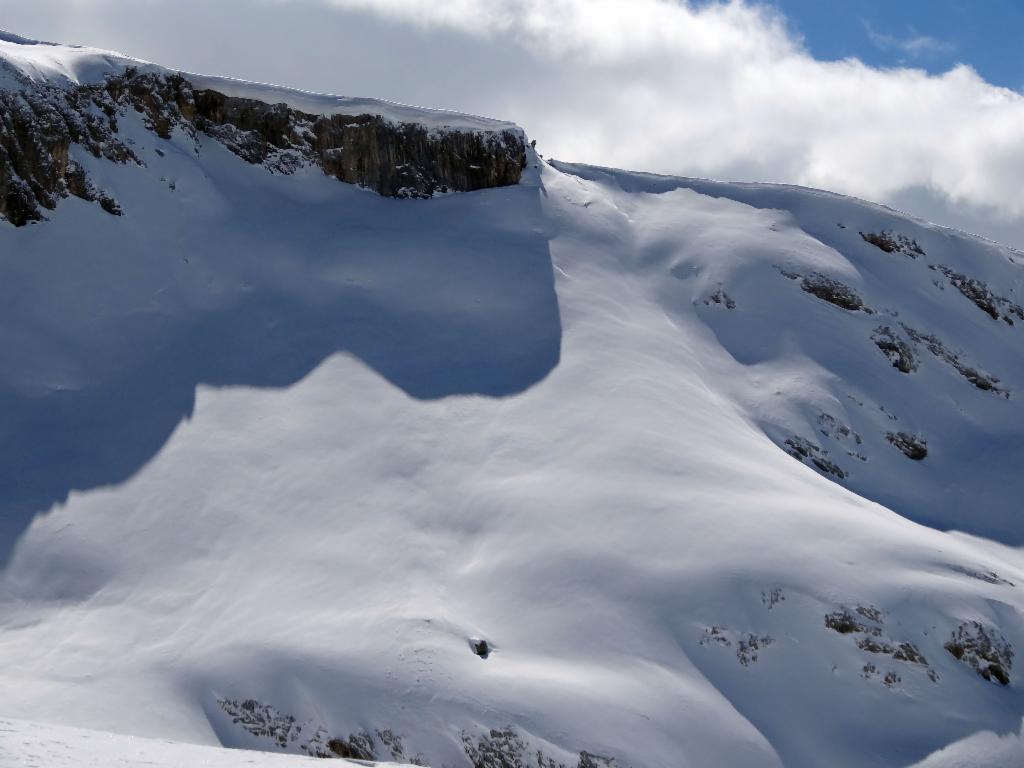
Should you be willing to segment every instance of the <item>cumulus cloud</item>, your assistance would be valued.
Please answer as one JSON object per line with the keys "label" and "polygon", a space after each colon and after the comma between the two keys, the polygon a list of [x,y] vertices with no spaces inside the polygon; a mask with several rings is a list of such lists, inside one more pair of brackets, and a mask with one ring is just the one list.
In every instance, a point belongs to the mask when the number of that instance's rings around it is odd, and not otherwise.
{"label": "cumulus cloud", "polygon": [[[815,61],[776,10],[749,0],[693,4],[678,0],[222,0],[216,3],[176,0],[4,0],[8,19],[20,6],[39,23],[23,33],[39,36],[50,19],[63,20],[77,39],[182,67],[355,95],[369,95],[514,119],[525,127],[545,154],[563,159],[665,173],[802,184],[908,206],[911,212],[1024,246],[1024,94],[988,84],[970,67],[960,65],[937,77],[915,69],[877,69],[855,60]],[[932,43],[893,40],[923,51]],[[68,7],[85,5],[93,12],[68,13]]]}

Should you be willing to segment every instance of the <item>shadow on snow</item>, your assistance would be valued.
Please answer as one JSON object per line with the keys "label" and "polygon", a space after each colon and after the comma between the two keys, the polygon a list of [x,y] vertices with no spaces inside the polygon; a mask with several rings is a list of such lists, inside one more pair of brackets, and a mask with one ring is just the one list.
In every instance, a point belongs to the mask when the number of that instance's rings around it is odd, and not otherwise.
{"label": "shadow on snow", "polygon": [[220,190],[247,203],[210,216],[159,222],[160,211],[126,201],[126,216],[119,220],[73,202],[65,203],[50,222],[18,231],[0,222],[0,363],[0,457],[4,467],[0,507],[0,568],[6,566],[17,540],[37,514],[66,499],[70,491],[120,483],[134,474],[162,447],[178,423],[192,414],[197,384],[284,387],[298,381],[333,352],[348,351],[412,397],[426,400],[465,393],[497,397],[519,393],[541,379],[559,362],[561,329],[547,240],[543,237],[537,188],[519,187],[458,195],[431,201],[392,201],[324,179],[334,189],[315,200],[301,199],[297,179],[281,182],[289,194],[247,195],[244,188]]}

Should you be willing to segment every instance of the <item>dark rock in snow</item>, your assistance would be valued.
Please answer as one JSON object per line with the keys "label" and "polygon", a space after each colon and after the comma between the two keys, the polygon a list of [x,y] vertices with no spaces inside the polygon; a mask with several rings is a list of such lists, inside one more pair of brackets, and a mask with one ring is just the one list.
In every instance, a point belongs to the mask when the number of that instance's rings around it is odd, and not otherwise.
{"label": "dark rock in snow", "polygon": [[70,194],[98,203],[108,212],[119,216],[122,210],[114,199],[93,187],[82,168],[69,157],[72,145],[81,146],[92,155],[120,163],[143,163],[118,136],[118,118],[132,110],[141,115],[147,128],[165,140],[177,129],[195,138],[201,132],[217,140],[247,162],[266,166],[271,172],[292,173],[304,164],[319,166],[327,174],[391,197],[424,198],[451,191],[467,191],[518,183],[526,161],[525,137],[517,130],[436,129],[414,123],[395,123],[373,114],[315,116],[286,106],[227,96],[213,90],[197,90],[180,74],[155,74],[128,67],[122,75],[108,76],[103,84],[64,87],[22,79],[22,89],[0,91],[0,214],[17,226],[43,219],[42,209],[55,209],[58,200]]}
{"label": "dark rock in snow", "polygon": [[727,309],[736,309],[736,302],[719,286],[714,292],[705,298],[703,303],[707,306],[716,305],[723,306]]}
{"label": "dark rock in snow", "polygon": [[335,737],[328,740],[327,747],[333,755],[341,758],[372,761],[377,759],[371,736],[365,732],[358,733],[350,735],[348,739]]}
{"label": "dark rock in snow", "polygon": [[812,273],[803,277],[800,284],[804,291],[843,309],[850,311],[862,311],[868,314],[873,314],[873,310],[866,306],[861,298],[853,289],[838,281],[818,273]]}
{"label": "dark rock in snow", "polygon": [[977,621],[968,621],[960,624],[952,634],[951,638],[944,646],[956,659],[968,665],[986,680],[994,680],[1003,685],[1008,685],[1010,681],[1008,672],[1012,669],[1014,653],[1006,639],[994,629],[987,627]]}
{"label": "dark rock in snow", "polygon": [[487,659],[492,651],[492,648],[486,639],[471,639],[470,644],[472,649],[475,654],[483,659]]}
{"label": "dark rock in snow", "polygon": [[923,460],[927,455],[927,444],[925,440],[908,434],[903,432],[889,432],[886,437],[888,441],[910,459],[917,461]]}
{"label": "dark rock in snow", "polygon": [[926,254],[917,241],[901,234],[894,234],[884,230],[878,233],[860,232],[861,237],[867,242],[888,253],[901,253],[915,259]]}
{"label": "dark rock in snow", "polygon": [[828,458],[828,451],[804,438],[794,435],[784,441],[785,450],[792,456],[802,461],[806,460],[822,472],[833,475],[840,479],[844,479],[848,476],[844,470]]}
{"label": "dark rock in snow", "polygon": [[918,362],[913,350],[909,344],[900,337],[898,333],[888,326],[879,326],[872,334],[871,339],[892,363],[893,366],[903,373],[912,373],[918,369]]}
{"label": "dark rock in snow", "polygon": [[992,318],[996,320],[1001,319],[1009,325],[1015,324],[1011,315],[1020,320],[1024,320],[1024,308],[1007,298],[998,295],[991,291],[985,283],[981,281],[958,272],[946,266],[939,265],[931,268],[942,273],[959,292]]}
{"label": "dark rock in snow", "polygon": [[1009,391],[999,386],[1000,380],[993,376],[986,374],[963,362],[960,355],[951,351],[943,342],[934,335],[922,332],[902,324],[903,329],[914,342],[922,344],[936,357],[952,366],[962,377],[979,389],[993,392],[1009,399]]}

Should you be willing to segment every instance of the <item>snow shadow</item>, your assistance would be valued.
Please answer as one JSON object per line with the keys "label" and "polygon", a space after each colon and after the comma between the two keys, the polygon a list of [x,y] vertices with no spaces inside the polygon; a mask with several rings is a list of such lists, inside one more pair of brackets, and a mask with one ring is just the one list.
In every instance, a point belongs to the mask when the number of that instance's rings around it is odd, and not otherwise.
{"label": "snow shadow", "polygon": [[[142,187],[134,200],[119,189],[126,215],[119,220],[76,201],[66,201],[49,222],[17,230],[0,221],[0,451],[4,477],[0,494],[0,568],[6,567],[15,544],[34,516],[65,500],[71,491],[122,483],[157,453],[178,424],[192,414],[197,385],[283,387],[296,383],[332,353],[349,352],[415,399],[471,394],[498,397],[519,393],[542,379],[560,360],[561,325],[537,188],[518,187],[455,195],[429,201],[392,201],[325,178],[275,178],[257,168],[237,179],[218,177],[218,200],[162,206],[146,197],[157,193]],[[250,185],[265,184],[268,191],[252,195]],[[247,204],[217,205],[227,197]]]}

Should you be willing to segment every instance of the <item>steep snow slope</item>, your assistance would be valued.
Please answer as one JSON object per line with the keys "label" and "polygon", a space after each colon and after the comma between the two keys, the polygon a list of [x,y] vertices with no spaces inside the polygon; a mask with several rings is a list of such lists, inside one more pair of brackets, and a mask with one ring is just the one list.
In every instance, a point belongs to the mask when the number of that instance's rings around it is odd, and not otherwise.
{"label": "steep snow slope", "polygon": [[[730,184],[618,172],[559,164],[561,169],[600,184],[633,219],[645,269],[679,278],[662,282],[663,299],[673,310],[696,311],[738,365],[724,375],[733,394],[781,446],[800,438],[829,453],[824,472],[861,495],[877,500],[922,523],[990,536],[1014,545],[1024,544],[1020,499],[1024,494],[1024,478],[1016,469],[1024,458],[1024,254],[954,231],[908,219],[894,211],[829,193],[784,186]],[[719,208],[697,201],[694,194],[730,200],[758,209],[761,225],[724,234]],[[917,438],[927,455],[923,460],[906,460],[886,436],[902,434]],[[695,208],[697,218],[662,226],[673,208]]]}
{"label": "steep snow slope", "polygon": [[[244,162],[215,141],[177,131],[161,140],[129,111],[118,122],[146,165],[118,165],[78,153],[92,178],[122,203],[123,217],[71,198],[32,227],[0,226],[0,356],[5,564],[0,602],[0,715],[210,744],[316,753],[334,737],[348,755],[449,765],[694,766],[941,766],[1018,754],[1024,703],[1012,654],[1024,641],[1017,465],[1021,462],[1019,272],[1015,253],[860,202],[808,190],[701,182],[531,161],[520,185],[421,201],[383,199],[304,167],[284,177]],[[953,274],[984,281],[999,319],[966,297]],[[927,456],[916,462],[888,441],[888,432],[927,440]],[[866,242],[859,232],[891,238],[893,253]],[[905,374],[886,353],[913,358]]]}

